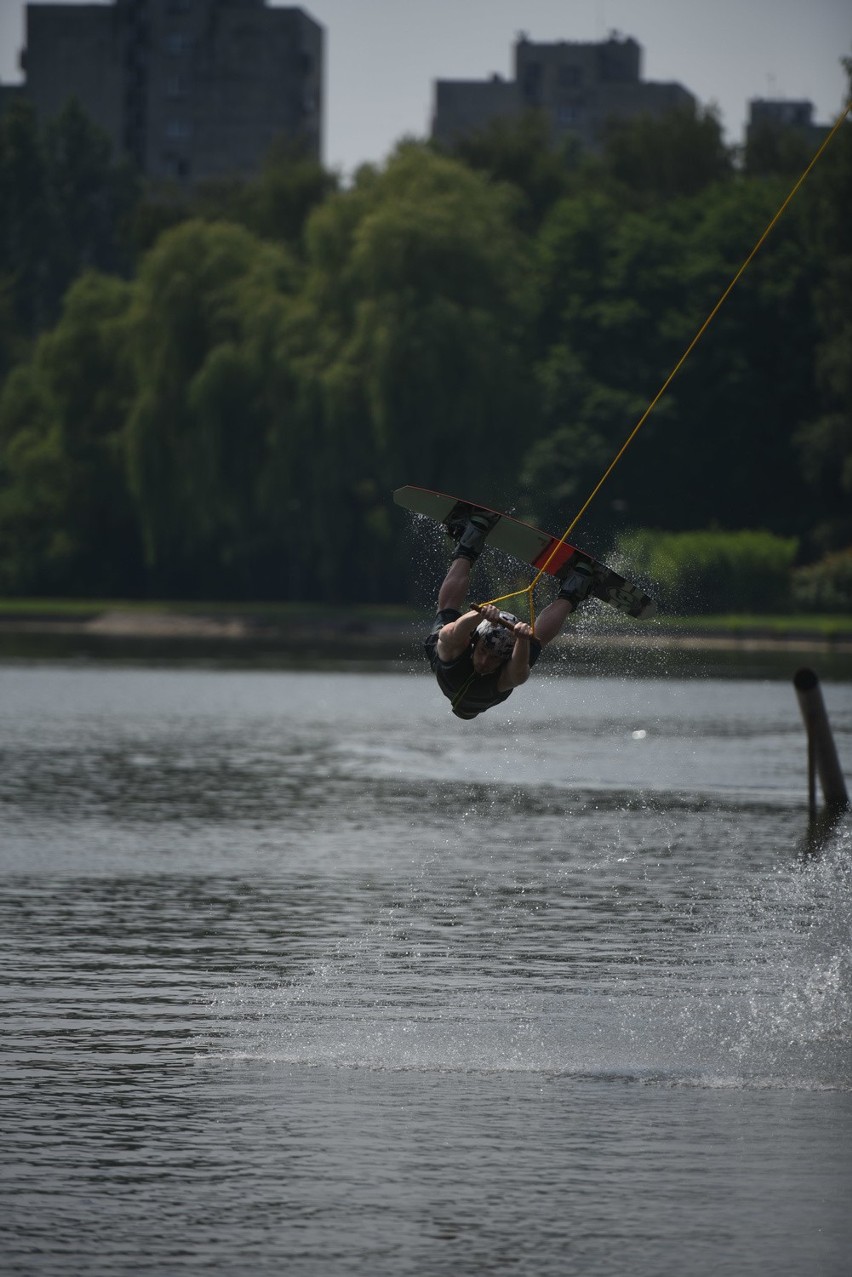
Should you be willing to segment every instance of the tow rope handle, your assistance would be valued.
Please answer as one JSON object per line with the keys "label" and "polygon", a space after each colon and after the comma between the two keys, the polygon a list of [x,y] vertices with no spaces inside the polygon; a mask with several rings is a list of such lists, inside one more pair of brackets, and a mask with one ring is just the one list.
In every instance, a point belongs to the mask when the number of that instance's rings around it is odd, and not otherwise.
{"label": "tow rope handle", "polygon": [[[514,633],[515,629],[515,623],[507,620],[501,615],[498,620],[498,623],[511,632],[509,633]],[[474,603],[470,605],[471,609],[481,614],[487,605],[482,605]]]}

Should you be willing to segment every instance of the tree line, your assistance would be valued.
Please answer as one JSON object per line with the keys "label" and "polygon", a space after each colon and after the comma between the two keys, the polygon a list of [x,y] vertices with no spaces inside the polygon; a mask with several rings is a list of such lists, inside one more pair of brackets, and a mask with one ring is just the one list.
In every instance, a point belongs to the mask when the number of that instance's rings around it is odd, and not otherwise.
{"label": "tree line", "polygon": [[[390,502],[391,489],[407,481],[473,497],[562,533],[690,342],[809,159],[811,149],[794,135],[758,135],[741,157],[726,147],[712,111],[611,125],[599,156],[553,144],[541,118],[497,124],[449,151],[404,139],[383,165],[364,165],[347,186],[312,161],[279,146],[256,179],[210,183],[191,192],[146,189],[74,103],[46,126],[19,102],[0,116],[0,586],[2,594],[207,599],[403,601],[413,595],[404,516]],[[589,509],[575,538],[601,557],[636,533],[755,530],[794,540],[799,565],[839,556],[852,539],[852,125],[843,127]]]}

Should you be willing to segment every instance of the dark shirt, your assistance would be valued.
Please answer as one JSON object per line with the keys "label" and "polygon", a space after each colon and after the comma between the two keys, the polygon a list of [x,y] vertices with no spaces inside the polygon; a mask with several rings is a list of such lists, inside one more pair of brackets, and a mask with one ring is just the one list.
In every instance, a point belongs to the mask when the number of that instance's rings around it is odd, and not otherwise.
{"label": "dark shirt", "polygon": [[[500,692],[497,686],[505,661],[497,670],[480,675],[475,671],[472,658],[473,644],[454,661],[444,663],[437,654],[437,644],[438,634],[443,625],[457,618],[461,614],[446,608],[436,619],[436,624],[426,641],[425,648],[431,667],[444,694],[451,701],[452,713],[463,719],[472,719],[493,706],[503,702],[510,696],[513,689]],[[533,638],[530,642],[530,667],[534,664],[541,652],[541,644]]]}

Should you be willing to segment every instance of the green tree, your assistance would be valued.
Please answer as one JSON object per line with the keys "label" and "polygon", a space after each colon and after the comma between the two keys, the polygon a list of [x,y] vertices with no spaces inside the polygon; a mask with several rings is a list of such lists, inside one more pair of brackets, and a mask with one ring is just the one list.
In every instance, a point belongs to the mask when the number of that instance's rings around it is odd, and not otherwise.
{"label": "green tree", "polygon": [[[401,563],[394,560],[385,507],[389,487],[408,481],[473,494],[507,496],[527,435],[531,385],[527,370],[528,264],[523,240],[514,225],[514,194],[423,146],[408,144],[400,148],[382,172],[367,167],[358,174],[353,189],[336,195],[314,213],[307,229],[308,273],[306,299],[312,313],[308,378],[317,388],[317,456],[327,457],[325,488],[354,554],[354,582],[362,598],[383,589]],[[325,560],[325,586],[339,569],[336,555]]]}
{"label": "green tree", "polygon": [[[787,211],[740,279],[681,368],[665,396],[670,422],[654,412],[641,448],[648,472],[657,476],[657,495],[665,494],[668,526],[674,529],[718,525],[728,529],[749,526],[758,511],[761,522],[773,533],[804,535],[809,516],[792,439],[813,394],[813,315],[810,294],[811,261],[803,243],[799,208]],[[692,204],[693,216],[681,258],[682,288],[679,323],[672,312],[679,357],[711,312],[788,193],[784,182],[765,179],[719,185]],[[641,522],[656,522],[654,503],[646,498],[634,513]],[[637,474],[627,465],[624,478]]]}
{"label": "green tree", "polygon": [[[817,512],[812,533],[812,550],[837,550],[852,544],[852,229],[848,212],[852,198],[852,125],[847,118],[816,166],[805,199],[809,246],[814,273],[812,292],[816,331],[815,372],[817,390],[803,412],[795,440],[797,455]],[[852,98],[852,58],[846,62]]]}
{"label": "green tree", "polygon": [[258,564],[269,548],[260,491],[273,442],[272,367],[287,356],[269,338],[281,330],[280,313],[295,285],[294,263],[282,248],[260,242],[239,226],[192,221],[168,231],[143,261],[129,321],[138,391],[128,417],[126,433],[128,473],[142,532],[151,589],[160,594],[217,597],[268,593],[275,583],[264,581]]}
{"label": "green tree", "polygon": [[53,196],[46,148],[32,106],[22,99],[12,102],[0,118],[0,276],[11,281],[15,321],[21,333],[29,339],[55,319],[61,287],[53,248],[60,233],[57,208]]}
{"label": "green tree", "polygon": [[[680,276],[680,239],[668,219],[624,210],[610,193],[599,191],[562,201],[547,220],[538,241],[539,351],[536,374],[540,397],[542,435],[528,454],[523,473],[526,503],[532,515],[552,526],[568,524],[644,408],[648,386],[659,377],[676,346],[682,300]],[[603,535],[616,513],[625,508],[625,492],[615,487],[607,495],[607,505],[595,507],[595,535]]]}
{"label": "green tree", "polygon": [[796,177],[804,171],[815,149],[814,143],[806,133],[769,122],[765,122],[751,128],[748,135],[744,156],[744,170],[748,175],[758,177],[777,175]]}
{"label": "green tree", "polygon": [[633,201],[650,202],[695,195],[718,182],[728,179],[733,174],[732,153],[724,144],[720,122],[715,111],[684,107],[657,118],[646,116],[631,120],[611,119],[604,132],[603,157],[604,168]]}
{"label": "green tree", "polygon": [[174,226],[189,220],[224,221],[243,226],[260,238],[284,244],[295,253],[301,252],[304,229],[310,213],[339,187],[338,177],[284,138],[275,142],[256,176],[207,179],[190,189],[161,187],[149,192],[137,205],[132,223],[132,237],[140,256],[155,244],[160,234]]}
{"label": "green tree", "polygon": [[125,417],[133,392],[133,379],[126,359],[125,320],[130,302],[131,286],[117,280],[89,273],[81,277],[67,295],[59,325],[37,341],[31,360],[13,370],[0,396],[0,583],[5,593],[50,593],[66,595],[134,595],[142,589],[140,548],[134,512],[125,481],[122,436]]}
{"label": "green tree", "polygon": [[28,352],[28,343],[26,335],[22,332],[17,313],[15,276],[11,272],[0,276],[0,387],[12,366],[25,359]]}
{"label": "green tree", "polygon": [[338,189],[338,178],[286,139],[279,139],[272,147],[259,174],[241,186],[235,201],[233,220],[241,222],[260,238],[282,242],[297,251],[300,247],[306,222],[312,211]]}
{"label": "green tree", "polygon": [[[539,239],[543,353],[537,368],[548,434],[528,460],[527,482],[543,485],[543,457],[565,452],[564,431],[587,436],[592,446],[583,451],[583,487],[591,491],[590,459],[608,451],[611,460],[673,370],[786,194],[777,180],[722,182],[695,197],[684,197],[644,211],[623,209],[609,193],[565,201],[554,210]],[[806,515],[792,436],[813,391],[812,362],[813,333],[808,254],[803,248],[801,220],[791,213],[776,227],[770,242],[753,262],[645,422],[606,487],[607,504],[596,505],[597,522],[660,523],[675,530],[718,522],[725,527],[744,526],[758,509],[772,531],[804,531]],[[565,492],[567,460],[553,492]]]}
{"label": "green tree", "polygon": [[[515,508],[562,532],[688,346],[788,190],[785,176],[734,174],[715,143],[713,119],[625,124],[600,160],[571,164],[519,127],[471,141],[465,160],[407,142],[382,167],[364,166],[345,190],[315,166],[282,156],[256,179],[183,196],[173,207],[148,205],[152,241],[131,284],[91,272],[75,279],[51,328],[64,287],[89,261],[123,272],[120,227],[133,200],[99,138],[75,108],[47,132],[24,107],[0,120],[0,371],[9,370],[0,398],[0,587],[8,591],[353,600],[398,599],[412,576],[388,490],[412,481]],[[806,555],[849,543],[852,478],[850,136],[841,132],[686,361],[589,512],[576,538],[601,554],[624,526],[762,528],[800,540]]]}
{"label": "green tree", "polygon": [[517,118],[498,118],[481,129],[459,138],[449,150],[472,169],[483,173],[496,183],[509,184],[522,194],[515,211],[518,223],[526,232],[534,232],[557,201],[568,195],[575,184],[575,172],[586,163],[579,141],[572,136],[555,143],[548,118],[543,112],[529,111]]}
{"label": "green tree", "polygon": [[62,290],[84,269],[126,276],[133,265],[129,235],[132,216],[141,194],[140,178],[126,161],[114,159],[109,137],[93,123],[76,100],[71,98],[56,118],[45,125],[45,150],[58,223],[59,239],[54,248],[58,263],[59,285]]}
{"label": "green tree", "polygon": [[11,315],[18,339],[31,339],[58,320],[63,295],[73,280],[86,269],[128,274],[132,260],[126,240],[131,212],[138,198],[138,182],[126,164],[114,162],[108,137],[92,123],[75,101],[69,102],[57,118],[41,127],[31,105],[21,98],[0,117],[0,278],[8,282]]}
{"label": "green tree", "polygon": [[645,573],[652,580],[658,598],[665,609],[683,614],[787,611],[791,604],[792,568],[797,549],[796,540],[753,530],[665,533],[642,529],[621,537],[618,551],[631,564],[643,564]]}

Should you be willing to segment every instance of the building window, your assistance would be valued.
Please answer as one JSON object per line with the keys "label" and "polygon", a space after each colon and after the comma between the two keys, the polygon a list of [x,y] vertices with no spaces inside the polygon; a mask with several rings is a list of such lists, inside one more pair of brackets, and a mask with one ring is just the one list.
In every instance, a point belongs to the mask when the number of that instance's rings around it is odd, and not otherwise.
{"label": "building window", "polygon": [[575,104],[562,104],[557,109],[556,115],[558,123],[562,125],[572,125],[578,123],[582,117],[582,108]]}
{"label": "building window", "polygon": [[528,62],[523,69],[522,91],[525,101],[531,105],[538,105],[540,100],[542,77],[542,67],[540,63],[534,62]]}
{"label": "building window", "polygon": [[192,134],[192,126],[190,122],[180,119],[172,119],[166,122],[165,135],[171,141],[185,140],[190,138]]}
{"label": "building window", "polygon": [[185,77],[181,75],[172,75],[167,78],[166,83],[166,96],[170,99],[180,99],[186,97],[187,93],[187,83]]}
{"label": "building window", "polygon": [[171,55],[178,55],[186,53],[191,49],[191,38],[184,32],[175,32],[170,32],[166,37],[165,45],[167,53]]}
{"label": "building window", "polygon": [[574,88],[582,82],[582,68],[571,65],[563,65],[558,68],[558,84],[560,88]]}

